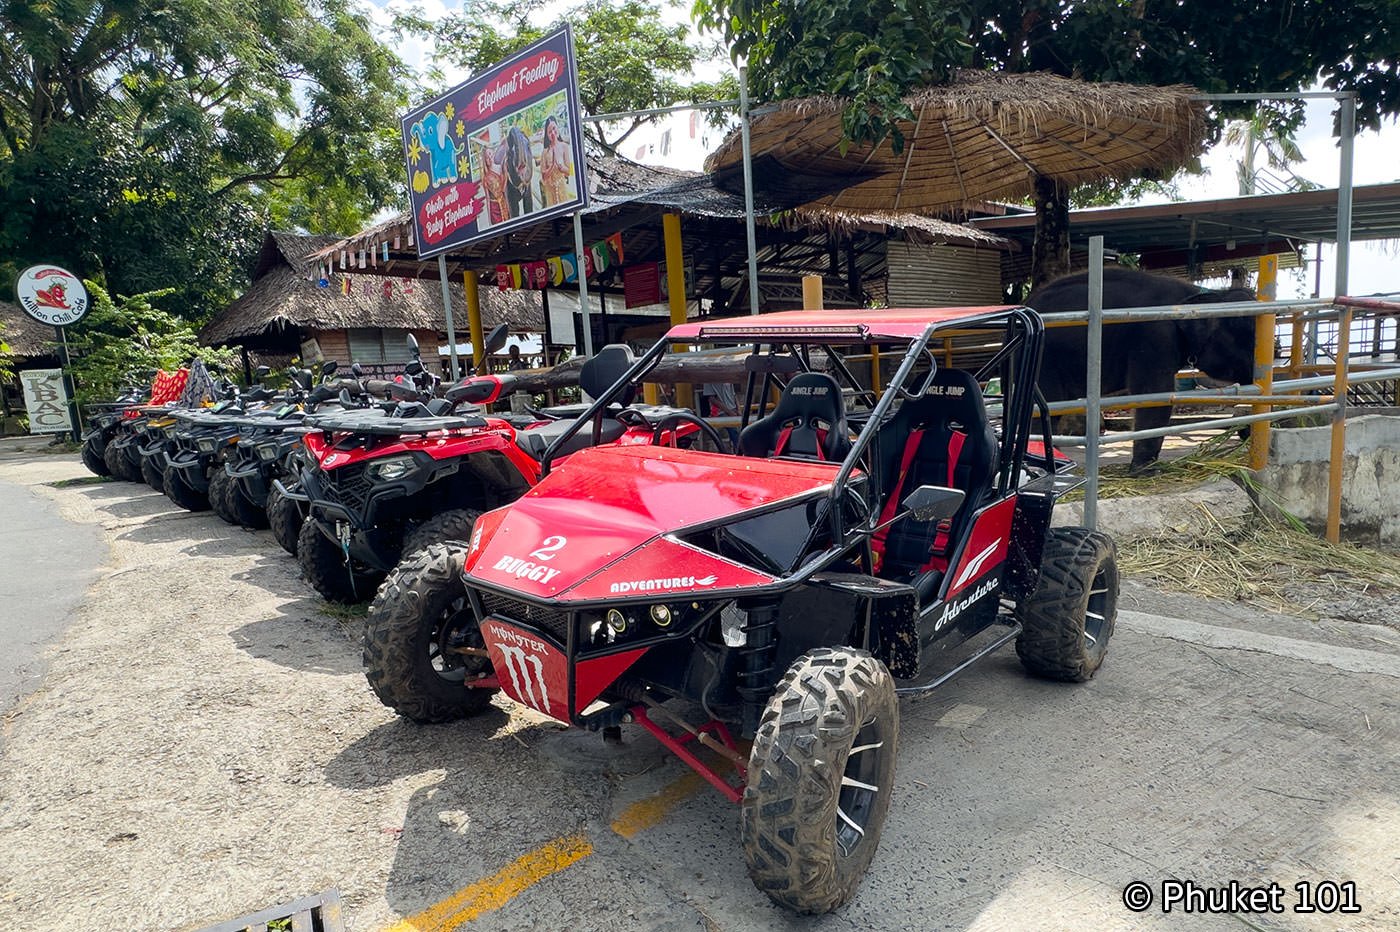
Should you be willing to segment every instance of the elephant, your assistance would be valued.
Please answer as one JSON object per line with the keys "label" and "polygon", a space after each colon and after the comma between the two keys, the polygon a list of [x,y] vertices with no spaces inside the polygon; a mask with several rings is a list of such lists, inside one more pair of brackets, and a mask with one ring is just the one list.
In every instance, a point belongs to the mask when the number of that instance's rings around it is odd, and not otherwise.
{"label": "elephant", "polygon": [[442,184],[456,182],[458,178],[457,159],[457,145],[450,135],[448,120],[437,112],[430,111],[417,123],[412,126],[411,132],[428,153],[430,158],[432,187],[438,187]]}
{"label": "elephant", "polygon": [[[1148,321],[1108,324],[1103,328],[1101,392],[1106,395],[1113,393],[1144,394],[1174,391],[1177,370],[1193,367],[1226,384],[1253,382],[1254,317],[1237,317]],[[1107,267],[1103,277],[1103,307],[1122,308],[1245,301],[1256,300],[1251,289],[1205,290],[1185,280],[1118,267]],[[1047,329],[1039,385],[1049,402],[1083,398],[1086,392],[1086,327],[1074,326]],[[1025,304],[1041,313],[1083,311],[1088,305],[1088,274],[1081,273],[1059,278],[1034,289]],[[1159,458],[1162,442],[1161,437],[1133,441],[1132,471],[1147,469]],[[1170,406],[1134,409],[1134,430],[1167,426],[1171,418]]]}
{"label": "elephant", "polygon": [[508,193],[512,217],[530,213],[534,210],[531,184],[534,173],[534,157],[529,139],[519,126],[510,126],[505,142],[507,149],[506,165],[508,180]]}

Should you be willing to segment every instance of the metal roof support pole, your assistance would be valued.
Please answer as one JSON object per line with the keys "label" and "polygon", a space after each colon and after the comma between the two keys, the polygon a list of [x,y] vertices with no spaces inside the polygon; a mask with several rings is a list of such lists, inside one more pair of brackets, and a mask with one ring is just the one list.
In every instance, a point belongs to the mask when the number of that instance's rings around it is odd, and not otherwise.
{"label": "metal roof support pole", "polygon": [[[1340,100],[1340,166],[1338,190],[1335,295],[1343,296],[1348,294],[1349,266],[1352,214],[1354,145],[1356,112],[1356,101],[1354,96],[1348,96]],[[1338,347],[1338,354],[1347,351],[1347,347]]]}
{"label": "metal roof support pole", "polygon": [[591,326],[591,316],[588,307],[588,288],[586,271],[585,252],[581,212],[576,212],[573,217],[574,221],[576,275],[578,286],[578,296],[583,336],[584,358],[591,358],[594,354]]}
{"label": "metal roof support pole", "polygon": [[750,129],[750,115],[747,82],[747,66],[740,66],[739,73],[740,108],[743,174],[745,197],[745,213],[750,303],[750,314],[759,314],[759,292],[752,171]]}
{"label": "metal roof support pole", "polygon": [[437,258],[448,339],[450,363],[450,378],[455,383],[461,376],[457,348],[453,313],[445,254],[439,254]]}
{"label": "metal roof support pole", "polygon": [[1101,412],[1102,339],[1103,315],[1103,268],[1104,236],[1098,235],[1089,238],[1088,314],[1085,425],[1085,464],[1086,482],[1083,515],[1084,526],[1092,530],[1097,526],[1097,497],[1099,477],[1099,439]]}

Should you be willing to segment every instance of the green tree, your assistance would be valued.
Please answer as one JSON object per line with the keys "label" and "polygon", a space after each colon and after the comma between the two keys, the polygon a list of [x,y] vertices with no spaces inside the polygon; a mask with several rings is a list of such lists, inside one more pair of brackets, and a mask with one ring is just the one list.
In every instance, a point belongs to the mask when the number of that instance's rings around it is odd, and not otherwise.
{"label": "green tree", "polygon": [[[907,115],[901,98],[915,88],[942,80],[950,67],[962,65],[1022,72],[1043,71],[1090,80],[1151,84],[1189,83],[1209,93],[1295,91],[1321,80],[1327,88],[1357,92],[1359,127],[1370,127],[1400,111],[1400,74],[1394,54],[1400,47],[1400,4],[1393,0],[1359,0],[1345,4],[1284,0],[1221,0],[1215,3],[1156,0],[878,0],[863,4],[845,0],[696,0],[694,14],[700,26],[720,33],[736,59],[747,57],[755,100],[773,100],[817,94],[838,94],[851,100],[844,123],[848,141],[879,141],[892,133],[891,119]],[[1039,217],[1054,233],[1053,241],[1037,245],[1037,281],[1066,268],[1068,192],[1050,179],[1039,179],[1035,200]],[[1286,132],[1301,118],[1301,104],[1269,108],[1272,125]],[[1221,105],[1214,110],[1213,131],[1218,137],[1226,118],[1251,115],[1250,105]]]}
{"label": "green tree", "polygon": [[269,219],[285,218],[309,227],[363,219],[398,195],[393,128],[401,105],[402,64],[372,36],[367,16],[343,0],[243,0],[234,4],[201,0],[0,0],[0,263],[13,267],[40,260],[61,262],[123,294],[173,286],[185,311],[202,311],[230,296]]}
{"label": "green tree", "polygon": [[196,359],[232,372],[237,362],[236,352],[228,348],[214,349],[199,345],[195,328],[188,320],[159,308],[156,303],[169,295],[170,289],[127,296],[113,296],[97,282],[88,279],[86,283],[91,302],[90,310],[67,334],[71,356],[70,371],[74,379],[79,404],[112,399],[133,376],[160,369],[171,371]]}
{"label": "green tree", "polygon": [[[590,0],[549,16],[549,0],[487,1],[465,5],[462,12],[432,23],[417,12],[397,17],[396,25],[401,31],[430,36],[436,43],[434,60],[476,73],[569,23],[573,26],[579,76],[581,109],[588,114],[618,113],[713,99],[717,86],[694,80],[691,75],[696,65],[713,57],[718,50],[691,43],[685,24],[665,25],[660,7],[641,0]],[[634,117],[606,127],[597,123],[585,124],[585,133],[612,153],[632,134],[654,118]]]}

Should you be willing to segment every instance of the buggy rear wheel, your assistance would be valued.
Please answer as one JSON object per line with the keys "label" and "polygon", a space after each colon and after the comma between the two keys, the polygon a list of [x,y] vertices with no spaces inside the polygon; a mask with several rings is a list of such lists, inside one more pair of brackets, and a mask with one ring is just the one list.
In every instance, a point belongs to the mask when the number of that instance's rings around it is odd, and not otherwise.
{"label": "buggy rear wheel", "polygon": [[1093,677],[1103,662],[1115,622],[1119,583],[1115,544],[1107,535],[1081,527],[1051,528],[1046,537],[1039,576],[1034,591],[1017,606],[1016,615],[1023,629],[1016,643],[1017,654],[1026,670],[1034,675],[1062,681],[1083,682]]}
{"label": "buggy rear wheel", "polygon": [[466,679],[493,669],[459,574],[468,545],[459,541],[435,543],[406,557],[385,580],[368,611],[363,651],[364,670],[370,686],[381,701],[402,716],[420,722],[442,722],[470,716],[486,709],[496,688],[467,688]]}
{"label": "buggy rear wheel", "polygon": [[749,873],[756,886],[779,904],[804,913],[829,912],[849,900],[876,852],[892,789],[898,731],[898,709],[893,679],[884,664],[864,651],[845,648],[823,648],[809,652],[795,661],[766,705],[750,756],[746,789],[741,804],[741,836]]}
{"label": "buggy rear wheel", "polygon": [[84,466],[95,475],[103,477],[111,475],[111,471],[95,441],[97,437],[91,437],[83,442],[81,449],[81,456]]}
{"label": "buggy rear wheel", "polygon": [[354,561],[347,565],[341,549],[321,531],[316,521],[308,520],[303,523],[298,537],[297,556],[303,575],[317,592],[329,601],[345,604],[363,603],[373,596],[384,575]]}
{"label": "buggy rear wheel", "polygon": [[211,507],[207,494],[196,489],[186,482],[181,471],[171,464],[167,464],[164,470],[164,492],[175,505],[190,511],[205,511]]}
{"label": "buggy rear wheel", "polygon": [[269,525],[277,542],[288,553],[296,557],[298,549],[298,539],[304,520],[299,503],[287,497],[274,485],[269,492],[266,509]]}
{"label": "buggy rear wheel", "polygon": [[228,507],[228,493],[232,480],[221,464],[216,463],[211,469],[208,492],[211,510],[222,520],[230,524],[238,523]]}

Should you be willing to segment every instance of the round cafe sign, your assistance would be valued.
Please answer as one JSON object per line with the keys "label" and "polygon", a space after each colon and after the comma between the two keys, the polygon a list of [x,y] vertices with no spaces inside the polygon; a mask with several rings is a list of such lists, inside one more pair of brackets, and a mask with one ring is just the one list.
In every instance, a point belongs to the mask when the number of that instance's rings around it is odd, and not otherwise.
{"label": "round cafe sign", "polygon": [[70,325],[82,318],[88,310],[89,300],[86,290],[81,281],[69,271],[53,265],[37,265],[24,269],[16,283],[17,298],[22,308],[29,316],[42,323],[58,327]]}

